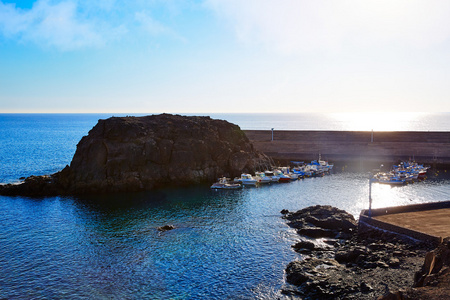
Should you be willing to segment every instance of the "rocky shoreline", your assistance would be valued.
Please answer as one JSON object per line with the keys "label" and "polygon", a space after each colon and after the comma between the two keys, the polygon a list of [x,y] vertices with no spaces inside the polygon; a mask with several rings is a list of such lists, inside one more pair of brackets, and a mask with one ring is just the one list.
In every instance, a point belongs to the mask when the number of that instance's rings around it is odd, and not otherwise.
{"label": "rocky shoreline", "polygon": [[[301,238],[299,242],[292,246],[295,251],[302,254],[302,260],[297,260],[288,264],[286,268],[286,285],[281,292],[294,299],[422,299],[420,295],[424,289],[416,288],[411,288],[420,286],[420,280],[424,281],[448,296],[448,284],[445,285],[445,279],[438,279],[449,272],[448,264],[450,260],[450,244],[447,239],[440,247],[445,250],[438,251],[439,255],[444,257],[435,260],[440,262],[440,268],[426,267],[424,263],[425,255],[429,256],[433,247],[426,243],[399,236],[385,231],[381,231],[366,227],[359,226],[352,215],[342,210],[329,206],[321,206],[317,205],[303,209],[296,212],[282,211],[283,216],[289,226],[296,229]],[[444,282],[444,287],[437,287],[440,281]]]}

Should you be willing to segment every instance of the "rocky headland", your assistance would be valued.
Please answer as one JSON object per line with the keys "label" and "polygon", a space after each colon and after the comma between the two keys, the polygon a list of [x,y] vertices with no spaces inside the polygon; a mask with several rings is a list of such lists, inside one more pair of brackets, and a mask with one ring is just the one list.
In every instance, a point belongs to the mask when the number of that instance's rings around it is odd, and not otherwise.
{"label": "rocky headland", "polygon": [[191,117],[176,115],[163,114],[141,117],[114,117],[99,121],[79,143],[70,165],[61,171],[51,175],[29,177],[19,184],[0,185],[0,194],[36,196],[94,193],[110,193],[149,190],[160,187],[173,186],[182,186],[214,181],[221,176],[235,177],[244,172],[253,171],[259,167],[270,164],[267,156],[255,150],[243,131],[238,126],[223,120],[218,120],[207,117]]}
{"label": "rocky headland", "polygon": [[380,231],[372,228],[359,226],[352,215],[335,207],[318,205],[303,209],[296,212],[282,211],[283,217],[287,220],[288,225],[296,229],[301,238],[299,242],[292,246],[294,250],[302,254],[302,259],[289,263],[286,268],[286,279],[287,283],[282,292],[294,299],[442,299],[450,295],[449,287],[450,261],[450,243],[447,238],[437,249],[430,252],[432,246],[422,242],[403,237],[384,231]]}

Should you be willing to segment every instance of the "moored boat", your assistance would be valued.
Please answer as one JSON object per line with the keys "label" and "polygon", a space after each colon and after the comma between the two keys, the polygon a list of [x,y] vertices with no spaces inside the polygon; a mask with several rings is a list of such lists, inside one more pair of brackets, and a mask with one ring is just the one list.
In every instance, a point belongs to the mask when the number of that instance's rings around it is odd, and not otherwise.
{"label": "moored boat", "polygon": [[381,184],[398,185],[402,185],[406,184],[406,180],[394,175],[393,173],[380,173],[382,172],[378,173],[373,177],[373,182],[376,182]]}
{"label": "moored boat", "polygon": [[286,175],[282,172],[279,170],[277,169],[273,171],[275,175],[279,177],[279,178],[278,182],[282,183],[283,182],[289,182],[291,181],[291,177],[287,175]]}
{"label": "moored boat", "polygon": [[235,178],[235,180],[233,181],[241,183],[244,185],[251,185],[256,186],[258,182],[258,180],[254,178],[251,174],[243,173],[240,178]]}
{"label": "moored boat", "polygon": [[264,172],[255,172],[255,176],[259,183],[263,184],[267,184],[272,182],[272,178],[268,177]]}
{"label": "moored boat", "polygon": [[266,170],[264,173],[266,177],[270,178],[272,182],[278,182],[280,178],[279,176],[275,175],[276,174],[272,171],[270,171]]}
{"label": "moored boat", "polygon": [[211,189],[238,189],[242,188],[242,185],[237,183],[229,183],[226,177],[221,177],[223,178],[219,178],[218,182],[217,182],[212,185],[211,184]]}

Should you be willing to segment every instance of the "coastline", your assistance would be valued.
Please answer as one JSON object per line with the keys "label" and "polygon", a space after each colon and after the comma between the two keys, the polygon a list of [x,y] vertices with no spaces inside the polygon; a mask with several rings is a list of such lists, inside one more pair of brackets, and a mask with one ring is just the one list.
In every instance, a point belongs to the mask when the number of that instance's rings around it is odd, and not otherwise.
{"label": "coastline", "polygon": [[286,280],[287,284],[281,292],[295,299],[404,299],[439,299],[450,296],[449,285],[450,245],[449,238],[441,239],[439,243],[433,243],[426,240],[420,240],[373,226],[366,225],[360,218],[358,224],[353,217],[345,211],[334,207],[316,205],[294,212],[282,210],[283,217],[289,226],[296,229],[301,240],[292,246],[295,251],[302,254],[302,260],[294,260],[286,266]]}

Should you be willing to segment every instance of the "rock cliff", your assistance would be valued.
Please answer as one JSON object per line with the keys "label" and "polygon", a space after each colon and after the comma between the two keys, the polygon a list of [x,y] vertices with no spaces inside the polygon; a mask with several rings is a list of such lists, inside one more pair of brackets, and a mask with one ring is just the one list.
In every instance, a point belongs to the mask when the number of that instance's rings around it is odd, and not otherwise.
{"label": "rock cliff", "polygon": [[177,115],[162,114],[142,117],[114,117],[104,120],[100,120],[88,134],[80,140],[70,166],[55,174],[48,176],[32,176],[19,185],[8,185],[0,186],[0,194],[23,194],[36,195],[102,193],[146,190],[166,186],[179,186],[214,181],[221,176],[236,176],[243,172],[249,172],[269,163],[269,158],[255,150],[244,133],[238,126],[223,120],[216,120],[209,117],[189,117]]}

